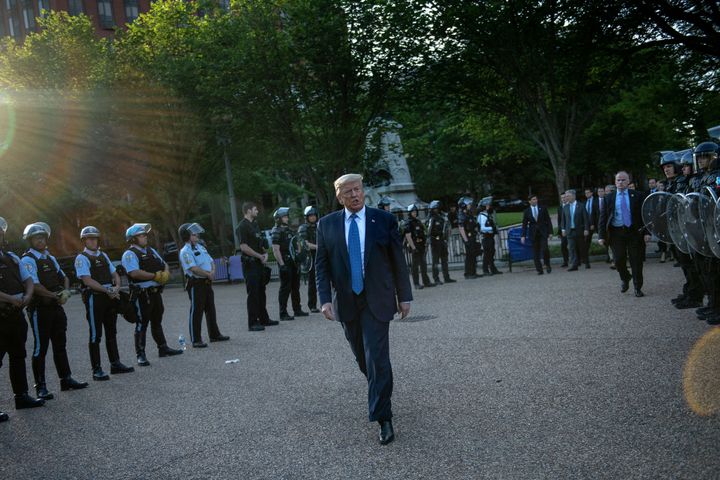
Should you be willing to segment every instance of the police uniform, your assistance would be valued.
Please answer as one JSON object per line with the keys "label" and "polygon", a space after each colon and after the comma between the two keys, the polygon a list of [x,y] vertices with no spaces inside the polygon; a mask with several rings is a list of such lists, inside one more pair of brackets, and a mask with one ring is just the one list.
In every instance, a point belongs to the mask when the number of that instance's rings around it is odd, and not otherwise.
{"label": "police uniform", "polygon": [[202,318],[205,313],[210,341],[215,341],[228,339],[220,333],[217,322],[216,310],[214,300],[214,293],[211,280],[205,277],[200,277],[190,270],[193,266],[209,272],[213,269],[213,259],[209,254],[204,246],[198,243],[194,244],[188,241],[181,250],[179,256],[181,265],[187,281],[186,287],[191,303],[189,318],[189,327],[190,339],[194,346],[202,345]]}
{"label": "police uniform", "polygon": [[135,328],[135,347],[139,365],[143,366],[150,365],[145,356],[146,336],[148,325],[150,325],[151,334],[158,348],[158,353],[160,357],[179,354],[183,351],[168,347],[162,326],[164,307],[162,297],[163,286],[155,280],[145,280],[139,281],[132,278],[129,274],[134,271],[141,270],[153,274],[164,270],[166,263],[155,249],[151,247],[142,248],[137,245],[133,245],[122,255],[122,264],[128,275],[132,299],[135,305],[138,321]]}
{"label": "police uniform", "polygon": [[482,237],[483,263],[483,273],[487,275],[500,274],[501,272],[496,267],[494,263],[495,249],[495,236],[497,233],[497,229],[492,214],[486,210],[480,213],[478,217],[479,221],[479,226]]}
{"label": "police uniform", "polygon": [[[9,359],[9,376],[13,392],[15,396],[16,408],[26,408],[44,405],[44,401],[32,399],[27,395],[28,389],[25,364],[26,352],[25,346],[28,326],[23,317],[23,309],[8,303],[0,301],[0,367],[7,352]],[[35,270],[21,265],[20,259],[14,254],[0,249],[0,291],[15,298],[20,299],[25,295],[25,281],[31,279],[34,283],[38,283]],[[3,420],[7,420],[7,416],[3,414]]]}
{"label": "police uniform", "polygon": [[307,316],[306,312],[302,311],[301,306],[301,301],[299,289],[300,285],[300,273],[298,267],[290,253],[290,244],[295,233],[288,225],[280,224],[273,227],[271,232],[272,238],[272,244],[279,246],[284,265],[280,267],[280,280],[281,282],[278,295],[280,318],[282,320],[291,320],[295,317],[289,315],[287,309],[288,298],[290,297],[293,308],[294,316]]}
{"label": "police uniform", "polygon": [[[248,330],[264,330],[263,326],[270,325],[272,321],[269,316],[266,307],[266,268],[260,259],[242,253],[241,258],[247,293]],[[244,217],[237,229],[239,242],[246,245],[258,254],[264,254],[266,242],[256,220],[251,221]]]}
{"label": "police uniform", "polygon": [[113,280],[116,269],[107,255],[99,250],[94,251],[86,248],[76,258],[75,262],[76,274],[77,278],[89,277],[105,288],[107,292],[100,292],[87,287],[83,288],[82,297],[86,312],[86,317],[89,327],[89,351],[94,380],[104,380],[109,378],[102,370],[101,366],[100,345],[104,328],[105,332],[105,345],[113,374],[124,373],[135,371],[132,367],[127,367],[121,363],[117,342],[117,324],[118,302],[108,294],[113,289]]}
{"label": "police uniform", "polygon": [[[52,298],[41,296],[36,293],[28,308],[28,317],[33,332],[34,342],[32,361],[32,368],[35,380],[35,387],[39,397],[44,398],[52,398],[52,394],[46,394],[45,365],[45,359],[50,342],[52,342],[53,358],[57,373],[61,381],[61,390],[78,389],[88,387],[86,382],[76,382],[71,376],[71,371],[66,350],[66,344],[67,318],[64,309],[57,298]],[[66,276],[60,267],[56,259],[46,250],[42,253],[30,247],[23,255],[21,262],[28,272],[36,272],[36,283],[41,285],[51,292],[58,293],[64,290],[64,283]]]}
{"label": "police uniform", "polygon": [[419,283],[421,273],[424,287],[430,287],[435,285],[430,280],[427,274],[426,255],[426,245],[427,241],[424,224],[417,218],[408,213],[409,217],[405,222],[404,231],[405,235],[409,234],[415,247],[413,251],[411,248],[411,269],[414,286],[417,288],[423,288]]}
{"label": "police uniform", "polygon": [[438,263],[441,265],[444,280],[445,284],[455,282],[449,277],[448,258],[448,248],[447,239],[450,225],[448,220],[438,209],[433,209],[427,224],[430,239],[432,262],[432,272],[433,278],[436,283],[440,283]]}
{"label": "police uniform", "polygon": [[478,226],[476,219],[473,215],[469,213],[467,207],[458,210],[458,224],[465,232],[467,240],[464,244],[465,248],[465,265],[464,274],[465,278],[477,278],[477,259],[479,247],[477,242]]}
{"label": "police uniform", "polygon": [[[313,312],[317,312],[317,288],[315,274],[314,258],[316,254],[316,250],[312,250],[308,249],[308,255],[313,256],[312,268],[307,272],[308,292],[308,308]],[[298,228],[298,234],[302,242],[308,242],[317,245],[317,221],[314,223],[307,221]]]}

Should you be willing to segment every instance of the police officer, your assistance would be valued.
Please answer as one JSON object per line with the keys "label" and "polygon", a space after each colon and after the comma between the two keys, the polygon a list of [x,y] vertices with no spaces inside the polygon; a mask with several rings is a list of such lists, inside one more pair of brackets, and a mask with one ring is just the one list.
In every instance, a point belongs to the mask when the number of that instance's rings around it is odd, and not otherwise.
{"label": "police officer", "polygon": [[310,255],[311,259],[310,263],[311,267],[307,273],[308,291],[308,307],[311,313],[319,313],[320,311],[317,307],[317,288],[315,276],[315,256],[317,249],[316,239],[317,233],[318,210],[313,206],[307,206],[304,210],[305,222],[298,228],[298,234],[301,242],[303,242],[303,248],[307,249],[306,254]]}
{"label": "police officer", "polygon": [[483,274],[488,275],[502,274],[496,267],[494,263],[495,249],[495,236],[497,232],[492,203],[488,203],[481,212],[478,217],[478,222],[482,238],[483,260]]}
{"label": "police officer", "polygon": [[75,259],[76,276],[84,283],[82,297],[86,310],[86,316],[89,327],[89,352],[93,376],[93,380],[100,381],[109,380],[109,375],[103,371],[101,364],[100,343],[104,327],[106,348],[111,367],[111,374],[117,374],[133,372],[135,368],[125,366],[120,360],[116,336],[117,330],[117,315],[119,298],[120,278],[106,253],[98,248],[100,232],[95,226],[85,226],[80,233],[80,237],[85,246],[84,250]]}
{"label": "police officer", "polygon": [[55,397],[46,389],[45,368],[45,359],[51,340],[53,351],[53,358],[60,381],[62,391],[87,388],[88,382],[79,382],[72,378],[66,347],[67,318],[63,306],[71,296],[69,289],[69,280],[47,248],[47,242],[51,233],[50,227],[41,221],[26,226],[22,237],[31,245],[21,259],[23,266],[30,272],[37,272],[37,282],[34,287],[33,298],[28,308],[28,315],[35,339],[32,364],[37,396],[46,400]]}
{"label": "police officer", "polygon": [[439,277],[439,273],[438,264],[440,263],[442,267],[443,278],[445,283],[454,283],[455,281],[449,277],[448,260],[448,240],[450,229],[450,223],[448,219],[441,211],[441,201],[434,200],[429,204],[430,216],[427,222],[427,226],[430,239],[432,262],[432,269],[433,279],[436,284],[442,284]]}
{"label": "police officer", "polygon": [[473,211],[473,199],[464,195],[458,201],[458,224],[459,232],[464,243],[465,251],[465,270],[464,275],[466,279],[471,279],[480,278],[477,274],[477,258],[479,247],[477,243],[478,225]]}
{"label": "police officer", "polygon": [[208,346],[202,339],[202,319],[204,313],[206,318],[208,333],[211,342],[224,341],[229,340],[229,337],[221,334],[218,328],[212,283],[214,279],[215,269],[215,263],[205,248],[200,242],[199,235],[204,233],[204,229],[197,223],[185,223],[179,227],[178,232],[180,239],[185,242],[179,254],[180,263],[184,272],[186,280],[186,289],[191,302],[189,317],[189,333],[193,348],[204,348]]}
{"label": "police officer", "polygon": [[148,246],[148,234],[151,230],[151,223],[136,223],[127,229],[125,236],[126,240],[130,245],[122,257],[122,264],[127,273],[132,296],[138,313],[138,319],[135,330],[135,344],[138,366],[149,366],[145,351],[147,327],[150,323],[151,333],[158,348],[159,357],[163,357],[183,354],[182,350],[170,348],[167,343],[162,326],[162,320],[164,309],[162,298],[163,286],[169,281],[169,267],[156,250]]}
{"label": "police officer", "polygon": [[248,331],[263,331],[265,326],[277,325],[279,322],[270,319],[266,308],[266,297],[265,288],[269,280],[269,269],[266,265],[269,256],[265,252],[267,243],[256,220],[259,213],[256,203],[251,202],[245,202],[242,207],[244,217],[237,227],[237,231],[240,244],[241,258],[247,293]]}
{"label": "police officer", "polygon": [[[289,225],[289,207],[279,207],[273,214],[275,225],[271,232],[272,238],[272,247],[275,258],[279,266],[281,282],[278,295],[280,316],[280,320],[293,320],[295,316],[300,317],[309,315],[301,309],[301,302],[299,289],[300,281],[300,273],[291,251],[291,243],[295,234]],[[290,316],[287,311],[287,305],[288,297],[291,297],[294,316]]]}
{"label": "police officer", "polygon": [[[436,285],[431,282],[427,274],[426,255],[426,247],[427,241],[425,227],[418,217],[419,210],[415,204],[411,204],[407,207],[408,217],[403,228],[406,244],[411,254],[411,268],[414,285],[416,289],[421,289],[425,287],[433,287]],[[420,273],[422,274],[423,285],[420,285],[419,281]]]}
{"label": "police officer", "polygon": [[[25,347],[27,335],[27,324],[23,317],[23,309],[28,306],[31,300],[37,278],[34,269],[21,267],[21,261],[15,254],[4,250],[4,238],[7,231],[8,225],[4,218],[0,217],[0,367],[7,352],[9,359],[9,373],[12,389],[14,393],[16,409],[34,408],[44,405],[45,400],[33,398],[28,395],[28,386],[25,365],[26,352]],[[7,413],[0,411],[0,422],[8,421],[9,417]]]}
{"label": "police officer", "polygon": [[391,203],[389,198],[385,196],[384,196],[378,201],[377,208],[383,210],[390,212],[391,208]]}

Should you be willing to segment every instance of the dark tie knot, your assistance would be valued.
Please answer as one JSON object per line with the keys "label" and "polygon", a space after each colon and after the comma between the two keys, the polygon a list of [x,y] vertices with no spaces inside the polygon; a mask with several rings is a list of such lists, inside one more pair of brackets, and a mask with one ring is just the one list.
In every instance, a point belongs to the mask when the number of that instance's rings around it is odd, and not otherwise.
{"label": "dark tie knot", "polygon": [[353,220],[359,217],[356,215],[358,214],[352,213],[349,218],[352,220]]}

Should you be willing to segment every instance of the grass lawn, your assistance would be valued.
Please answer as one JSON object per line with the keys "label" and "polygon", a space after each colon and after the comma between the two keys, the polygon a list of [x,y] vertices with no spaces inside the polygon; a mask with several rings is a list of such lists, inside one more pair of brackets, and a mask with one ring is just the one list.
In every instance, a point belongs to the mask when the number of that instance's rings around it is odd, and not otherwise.
{"label": "grass lawn", "polygon": [[[500,213],[496,213],[496,216],[499,228],[522,223],[523,212],[504,212]],[[551,217],[552,218],[557,215],[557,207],[552,207],[548,210]]]}

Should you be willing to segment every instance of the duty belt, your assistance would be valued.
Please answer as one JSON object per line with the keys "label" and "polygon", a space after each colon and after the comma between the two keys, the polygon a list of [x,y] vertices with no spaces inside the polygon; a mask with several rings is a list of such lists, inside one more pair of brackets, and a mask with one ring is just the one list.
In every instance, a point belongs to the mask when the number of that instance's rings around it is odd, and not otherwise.
{"label": "duty belt", "polygon": [[133,291],[141,293],[153,294],[158,293],[162,293],[164,287],[160,286],[153,286],[144,288],[134,285],[130,287]]}

